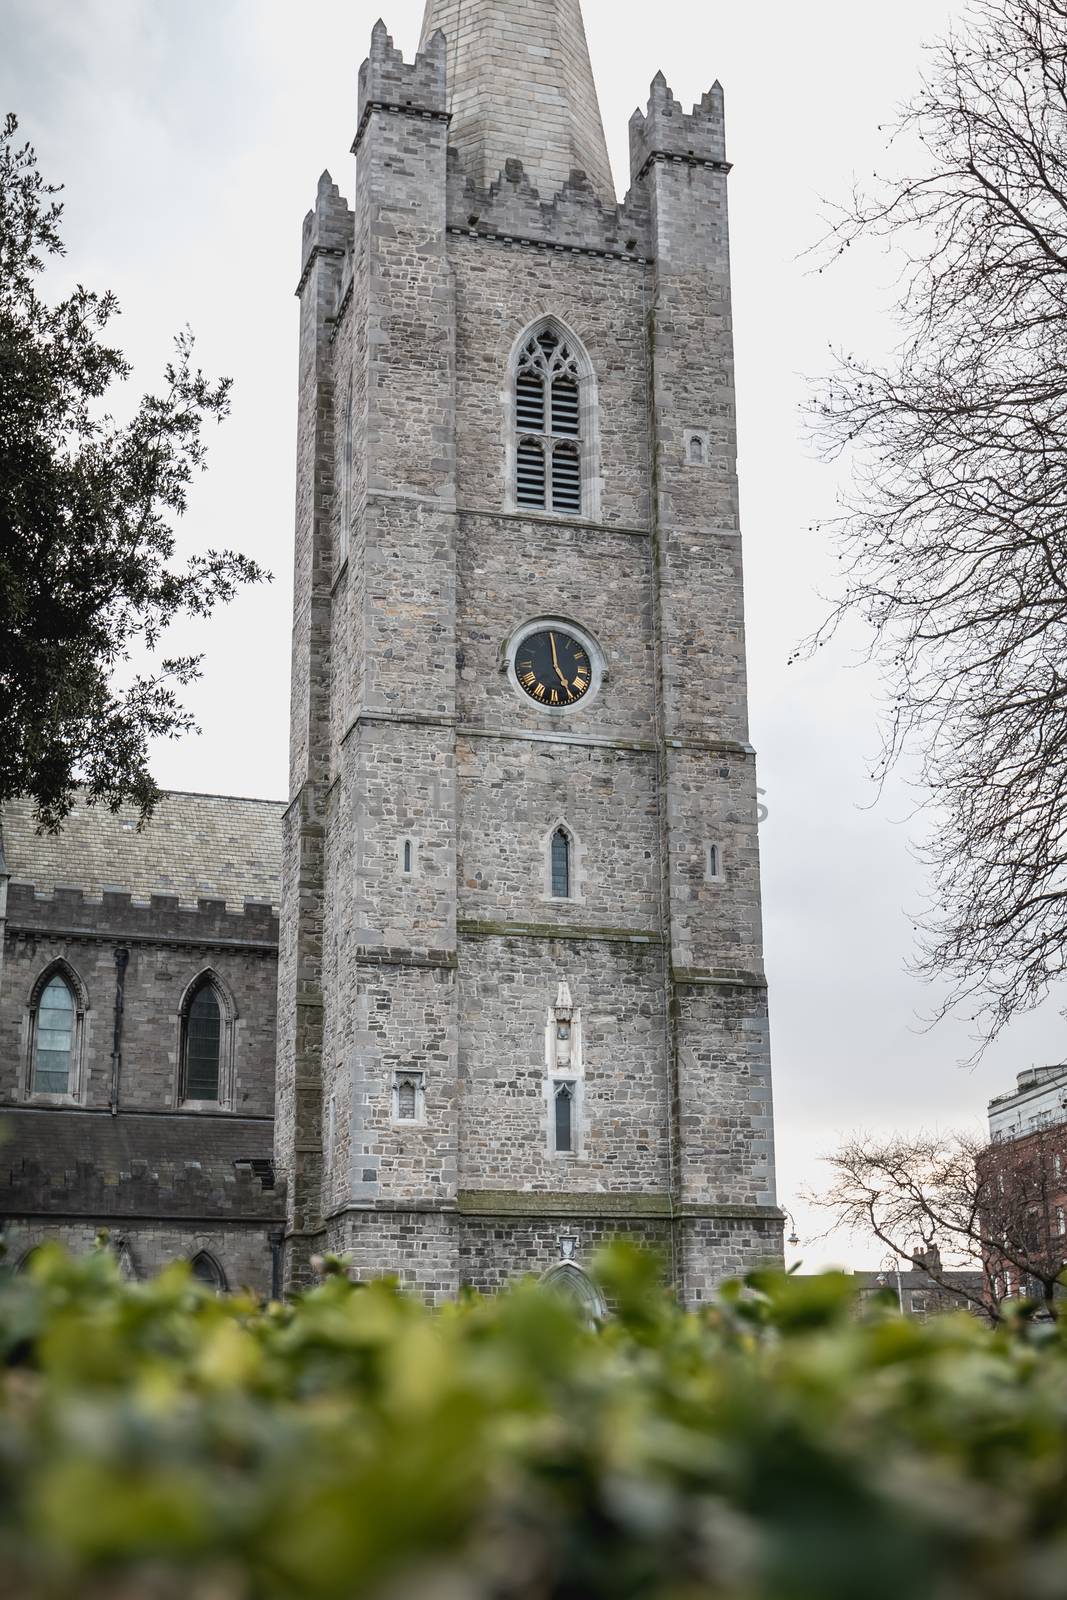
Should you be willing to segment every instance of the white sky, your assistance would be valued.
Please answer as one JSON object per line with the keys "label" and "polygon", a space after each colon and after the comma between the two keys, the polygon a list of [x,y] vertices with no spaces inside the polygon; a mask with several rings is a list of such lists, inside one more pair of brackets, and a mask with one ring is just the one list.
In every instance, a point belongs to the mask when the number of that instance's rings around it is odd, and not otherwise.
{"label": "white sky", "polygon": [[[877,805],[866,771],[878,744],[875,676],[856,662],[860,634],[823,651],[816,663],[785,666],[791,647],[820,620],[837,577],[835,556],[811,524],[834,508],[834,474],[811,458],[799,425],[806,375],[826,370],[831,346],[877,354],[890,344],[891,261],[858,254],[821,277],[796,257],[820,235],[819,198],[841,196],[884,161],[880,126],[917,81],[922,48],[961,8],[948,0],[898,0],[890,7],[839,0],[696,5],[690,0],[583,0],[616,181],[626,186],[628,118],[658,67],[687,106],[718,76],[727,93],[740,428],[740,466],[746,557],[752,728],[769,815],[761,830],[781,1193],[806,1241],[826,1224],[799,1197],[825,1180],[818,1159],[849,1129],[974,1124],[1021,1067],[1064,1058],[1062,998],[1016,1025],[973,1072],[957,1066],[972,1047],[965,1023],[915,1030],[932,995],[905,970],[925,878],[909,851],[913,797],[898,783]],[[164,787],[286,797],[296,341],[300,226],[324,166],[351,195],[356,77],[379,6],[356,0],[0,0],[0,112],[15,109],[48,177],[65,183],[67,260],[56,278],[116,290],[124,311],[114,330],[143,388],[156,384],[175,329],[192,324],[206,370],[235,377],[234,416],[211,439],[211,460],[181,531],[183,549],[230,543],[262,559],[277,575],[271,588],[245,594],[207,626],[182,629],[180,648],[206,650],[205,679],[189,697],[203,735],[158,750],[154,772]],[[410,58],[421,24],[422,0],[380,0],[395,40]],[[806,1242],[804,1263],[877,1264],[877,1250]]]}

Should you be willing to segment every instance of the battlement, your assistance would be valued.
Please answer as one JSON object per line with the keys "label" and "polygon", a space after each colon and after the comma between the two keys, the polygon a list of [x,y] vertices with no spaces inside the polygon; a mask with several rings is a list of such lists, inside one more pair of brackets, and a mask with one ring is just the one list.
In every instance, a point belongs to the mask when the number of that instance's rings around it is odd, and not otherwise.
{"label": "battlement", "polygon": [[656,159],[679,160],[729,169],[726,159],[724,101],[722,86],[717,81],[689,114],[674,97],[661,71],[652,81],[647,112],[635,111],[629,123],[632,182],[642,178]]}
{"label": "battlement", "polygon": [[644,193],[633,191],[622,206],[604,205],[584,173],[575,170],[559,194],[545,203],[519,160],[510,159],[498,180],[485,189],[467,175],[458,152],[449,150],[447,218],[450,232],[510,241],[544,243],[558,249],[591,251],[641,262],[648,259],[650,248],[650,217]]}
{"label": "battlement", "polygon": [[447,119],[447,57],[445,35],[438,29],[410,64],[405,62],[402,53],[396,49],[384,23],[380,19],[373,28],[370,54],[360,68],[358,87],[358,124],[352,153],[358,150],[372,111],[381,110]]}
{"label": "battlement", "polygon": [[89,938],[134,939],[144,942],[206,942],[274,948],[278,945],[278,919],[275,909],[268,902],[247,900],[241,910],[229,910],[224,900],[200,897],[195,906],[183,904],[177,895],[154,894],[146,901],[126,892],[106,890],[97,899],[74,887],[58,886],[48,894],[39,892],[32,883],[14,882],[10,885],[8,907],[8,933],[63,934]]}
{"label": "battlement", "polygon": [[354,214],[341,194],[329,171],[324,169],[318,183],[315,205],[304,218],[302,234],[300,279],[296,294],[302,293],[310,267],[321,253],[341,259],[353,243],[355,230]]}

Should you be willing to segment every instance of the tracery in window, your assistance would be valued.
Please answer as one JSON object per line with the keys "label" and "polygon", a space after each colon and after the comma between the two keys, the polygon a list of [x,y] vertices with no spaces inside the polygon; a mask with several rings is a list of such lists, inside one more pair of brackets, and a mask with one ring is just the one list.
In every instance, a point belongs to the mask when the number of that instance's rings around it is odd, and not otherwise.
{"label": "tracery in window", "polygon": [[209,975],[198,984],[187,1005],[183,1031],[182,1097],[186,1101],[215,1102],[220,1099],[220,1075],[223,1027],[222,1011],[214,984]]}
{"label": "tracery in window", "polygon": [[67,1095],[73,1092],[77,1019],[77,1006],[74,991],[64,975],[57,971],[48,979],[37,1001],[33,1022],[33,1049],[32,1092],[36,1094]]}
{"label": "tracery in window", "polygon": [[519,507],[580,515],[590,509],[583,504],[583,455],[589,445],[583,431],[582,379],[587,363],[576,342],[547,325],[528,339],[519,355],[515,381],[516,471],[515,501]]}

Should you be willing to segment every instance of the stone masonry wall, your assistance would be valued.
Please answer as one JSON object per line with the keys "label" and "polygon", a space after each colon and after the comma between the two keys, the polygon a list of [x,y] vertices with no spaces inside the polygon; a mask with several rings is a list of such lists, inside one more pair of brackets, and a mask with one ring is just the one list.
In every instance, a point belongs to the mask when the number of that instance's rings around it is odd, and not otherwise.
{"label": "stone masonry wall", "polygon": [[111,1098],[116,984],[116,950],[127,950],[119,1104],[130,1109],[167,1110],[178,1104],[181,1007],[191,985],[203,972],[213,972],[230,1003],[225,1041],[233,1051],[232,1095],[225,1108],[246,1116],[270,1116],[273,1110],[276,1030],[277,921],[269,906],[250,906],[243,915],[227,912],[220,903],[203,901],[198,911],[179,906],[175,898],[154,895],[150,906],[135,905],[125,893],[106,893],[99,903],[71,890],[40,898],[27,886],[14,884],[10,891],[3,990],[0,994],[0,1103],[26,1099],[30,1088],[31,1003],[44,975],[55,962],[64,962],[81,994],[77,1101],[91,1107],[107,1107]]}
{"label": "stone masonry wall", "polygon": [[[390,1266],[433,1299],[553,1264],[568,1207],[590,1235],[629,1228],[666,1243],[678,1289],[698,1301],[716,1276],[776,1253],[766,993],[762,972],[754,755],[748,743],[721,92],[685,115],[660,79],[633,129],[634,191],[617,210],[577,179],[546,204],[521,166],[526,144],[496,172],[471,179],[449,149],[448,108],[467,103],[448,86],[441,40],[409,66],[379,24],[361,77],[354,218],[327,181],[305,238],[294,694],[294,768],[282,953],[284,1009],[278,1148],[295,1182],[289,1267],[293,1283],[306,1279],[312,1249],[348,1250],[360,1275]],[[596,377],[596,406],[582,411],[599,490],[578,519],[514,512],[508,477],[513,428],[509,362],[523,332],[547,315],[581,338]],[[597,695],[557,718],[520,695],[506,674],[508,642],[521,624],[545,615],[570,620],[591,634],[607,670]],[[577,1153],[550,1154],[544,1030],[561,981],[582,1016]],[[563,902],[548,892],[547,839],[560,820],[573,831],[575,895]],[[391,1099],[395,1072],[424,1073],[422,1120],[399,1126]],[[352,395],[352,473],[337,424]]]}
{"label": "stone masonry wall", "polygon": [[124,1248],[136,1278],[149,1278],[177,1260],[189,1260],[202,1251],[208,1253],[222,1269],[229,1290],[247,1289],[266,1299],[271,1293],[272,1254],[268,1228],[218,1224],[176,1225],[163,1222],[130,1222],[117,1226],[113,1220],[89,1218],[71,1222],[0,1218],[1,1237],[7,1263],[19,1266],[34,1248],[46,1242],[58,1242],[76,1256],[93,1249],[101,1232],[107,1232],[112,1249]]}

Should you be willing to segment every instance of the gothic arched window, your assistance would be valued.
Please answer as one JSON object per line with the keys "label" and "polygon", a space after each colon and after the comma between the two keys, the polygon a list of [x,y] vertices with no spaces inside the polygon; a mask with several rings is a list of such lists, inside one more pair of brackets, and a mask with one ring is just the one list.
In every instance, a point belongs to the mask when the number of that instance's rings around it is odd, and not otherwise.
{"label": "gothic arched window", "polygon": [[32,1030],[33,1044],[31,1082],[31,1093],[47,1095],[69,1095],[75,1092],[75,1078],[78,1012],[77,999],[72,985],[64,974],[57,970],[49,976],[39,994],[33,1011]]}
{"label": "gothic arched window", "polygon": [[553,1090],[553,1147],[556,1153],[569,1154],[574,1152],[574,1116],[575,1084],[569,1081],[556,1083]]}
{"label": "gothic arched window", "polygon": [[201,1251],[191,1260],[191,1269],[193,1278],[215,1292],[224,1292],[226,1288],[225,1276],[220,1265],[208,1251]]}
{"label": "gothic arched window", "polygon": [[562,825],[554,832],[551,842],[551,890],[553,897],[567,899],[571,898],[571,839],[566,829]]}
{"label": "gothic arched window", "polygon": [[205,977],[195,988],[186,1005],[182,1035],[182,1099],[188,1101],[214,1102],[219,1100],[223,1034],[223,1018],[218,993],[210,977]]}
{"label": "gothic arched window", "polygon": [[553,324],[547,322],[523,341],[517,355],[514,385],[515,464],[515,506],[578,516],[595,514],[587,487],[594,480],[590,464],[592,405],[590,364],[577,341]]}

